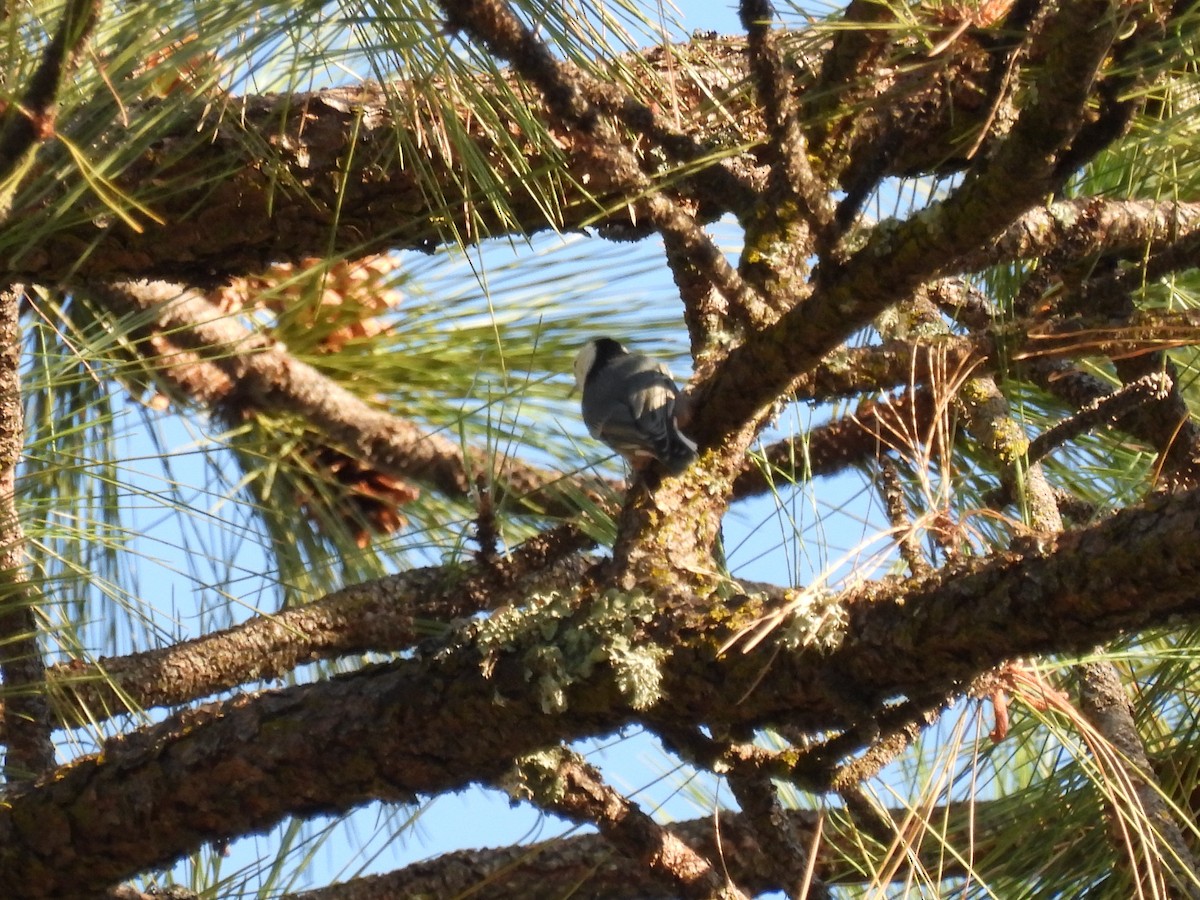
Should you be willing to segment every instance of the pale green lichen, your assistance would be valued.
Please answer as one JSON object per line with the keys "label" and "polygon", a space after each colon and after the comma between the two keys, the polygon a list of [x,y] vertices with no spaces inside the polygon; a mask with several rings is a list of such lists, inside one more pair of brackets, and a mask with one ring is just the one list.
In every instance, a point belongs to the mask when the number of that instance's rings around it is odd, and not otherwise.
{"label": "pale green lichen", "polygon": [[573,612],[573,596],[554,591],[543,595],[537,594],[530,596],[526,605],[506,607],[497,611],[489,618],[478,623],[475,629],[475,641],[484,657],[481,666],[485,676],[489,676],[500,654],[505,651],[510,651],[527,642],[529,633],[534,629],[538,630],[543,640],[548,641],[552,639],[557,628],[558,621]]}
{"label": "pale green lichen", "polygon": [[617,685],[622,694],[626,696],[634,709],[641,710],[653,706],[662,695],[662,664],[668,655],[665,649],[653,644],[635,644],[623,635],[617,635],[608,646],[609,662],[614,668]]}
{"label": "pale green lichen", "polygon": [[482,654],[481,671],[489,677],[502,653],[520,653],[526,680],[535,686],[541,707],[547,713],[561,712],[567,708],[567,688],[591,676],[597,665],[606,663],[612,668],[618,688],[636,710],[652,706],[661,696],[662,664],[668,655],[667,650],[644,639],[641,626],[654,618],[654,601],[643,593],[609,590],[581,609],[576,596],[557,592],[530,597],[528,605],[498,611],[491,619],[479,624],[475,640]]}
{"label": "pale green lichen", "polygon": [[838,602],[836,594],[818,589],[808,589],[792,592],[789,598],[791,604],[790,616],[780,633],[780,641],[790,649],[815,648],[828,651],[836,649],[840,646],[845,636],[848,620],[845,608]]}

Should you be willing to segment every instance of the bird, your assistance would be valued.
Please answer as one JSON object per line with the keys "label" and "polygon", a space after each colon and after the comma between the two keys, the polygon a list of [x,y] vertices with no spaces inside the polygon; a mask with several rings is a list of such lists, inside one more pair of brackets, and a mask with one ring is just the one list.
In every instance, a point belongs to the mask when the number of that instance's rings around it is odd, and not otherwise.
{"label": "bird", "polygon": [[673,475],[680,475],[697,457],[697,445],[680,431],[679,420],[685,409],[684,400],[668,368],[663,364],[644,355],[631,352],[614,338],[602,337],[589,342],[580,349],[574,361],[575,384],[582,392],[581,404],[583,420],[590,434],[623,455],[635,469],[655,458]]}

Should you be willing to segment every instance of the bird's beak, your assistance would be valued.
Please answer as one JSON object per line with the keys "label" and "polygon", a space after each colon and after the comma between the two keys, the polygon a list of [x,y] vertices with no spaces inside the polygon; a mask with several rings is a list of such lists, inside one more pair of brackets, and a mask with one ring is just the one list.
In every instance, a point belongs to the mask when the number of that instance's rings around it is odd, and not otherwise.
{"label": "bird's beak", "polygon": [[570,389],[568,395],[568,399],[573,398],[579,390],[578,384],[573,384]]}

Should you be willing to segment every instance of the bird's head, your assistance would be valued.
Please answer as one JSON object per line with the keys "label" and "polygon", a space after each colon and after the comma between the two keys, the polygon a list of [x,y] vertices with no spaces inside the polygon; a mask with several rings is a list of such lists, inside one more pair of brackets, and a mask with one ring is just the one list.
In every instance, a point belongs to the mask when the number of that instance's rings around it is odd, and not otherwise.
{"label": "bird's head", "polygon": [[573,368],[576,385],[574,389],[581,390],[590,372],[597,366],[602,366],[614,357],[628,352],[626,348],[619,342],[611,338],[604,337],[590,341],[581,348],[575,357]]}

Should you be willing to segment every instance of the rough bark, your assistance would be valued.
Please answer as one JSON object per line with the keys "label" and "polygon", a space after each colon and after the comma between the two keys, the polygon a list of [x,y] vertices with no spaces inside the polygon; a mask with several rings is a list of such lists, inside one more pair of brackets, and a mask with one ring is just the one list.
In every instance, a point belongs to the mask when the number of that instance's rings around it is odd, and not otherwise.
{"label": "rough bark", "polygon": [[28,779],[52,767],[55,761],[50,705],[45,690],[45,674],[39,637],[41,623],[36,608],[38,593],[29,582],[24,533],[15,501],[17,467],[22,453],[24,434],[19,372],[20,352],[19,306],[21,291],[10,288],[0,292],[0,675],[3,679],[6,710],[10,727],[6,735],[5,774],[8,780]]}
{"label": "rough bark", "polygon": [[[148,867],[164,864],[201,843],[264,829],[285,815],[345,811],[373,799],[403,801],[501,777],[511,759],[568,740],[609,733],[639,716],[620,674],[608,665],[562,683],[563,705],[555,715],[544,714],[550,700],[530,678],[529,661],[545,633],[536,619],[530,627],[481,646],[471,632],[433,656],[372,668],[341,679],[238,699],[173,717],[106,746],[104,754],[74,762],[27,789],[14,791],[0,815],[0,883],[13,886],[12,897],[85,896]],[[905,583],[867,585],[840,598],[847,622],[835,649],[789,649],[768,640],[750,652],[718,655],[711,633],[675,634],[672,653],[663,661],[654,716],[740,728],[785,723],[814,732],[848,727],[850,720],[897,697],[944,697],[1003,660],[1043,653],[1076,651],[1156,623],[1200,618],[1200,492],[1188,492],[1126,510],[1092,528],[1046,537],[1037,547],[969,563]]]}
{"label": "rough bark", "polygon": [[[504,560],[460,572],[441,568],[420,569],[349,587],[297,608],[251,618],[235,627],[156,649],[100,660],[91,665],[78,660],[53,666],[43,676],[60,701],[57,707],[62,725],[100,721],[125,711],[186,704],[246,684],[280,678],[303,663],[357,653],[398,651],[420,642],[429,621],[448,622],[521,600],[534,587],[545,590],[564,587],[580,579],[589,561],[570,554],[591,542],[567,525],[559,532],[532,539]],[[5,735],[15,712],[10,702],[3,706]]]}

